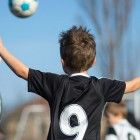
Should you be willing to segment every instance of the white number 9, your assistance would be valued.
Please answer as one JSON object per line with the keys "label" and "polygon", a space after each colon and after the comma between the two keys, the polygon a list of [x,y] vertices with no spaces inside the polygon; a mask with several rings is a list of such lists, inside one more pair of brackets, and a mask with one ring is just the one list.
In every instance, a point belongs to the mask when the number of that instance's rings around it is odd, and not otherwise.
{"label": "white number 9", "polygon": [[[72,136],[76,135],[77,136],[73,139],[76,140],[82,140],[85,134],[86,130],[88,126],[88,121],[86,113],[82,107],[80,105],[76,104],[72,104],[70,105],[65,107],[60,116],[60,128],[63,134],[67,135],[68,136]],[[78,126],[71,127],[70,123],[70,119],[74,114],[77,118],[78,122]]]}

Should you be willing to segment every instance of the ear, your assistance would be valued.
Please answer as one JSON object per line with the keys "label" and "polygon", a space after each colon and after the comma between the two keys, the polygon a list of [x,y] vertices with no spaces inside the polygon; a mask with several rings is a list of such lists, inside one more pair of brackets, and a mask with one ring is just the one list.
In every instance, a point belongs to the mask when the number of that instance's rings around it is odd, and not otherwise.
{"label": "ear", "polygon": [[61,57],[61,62],[64,67],[64,61]]}

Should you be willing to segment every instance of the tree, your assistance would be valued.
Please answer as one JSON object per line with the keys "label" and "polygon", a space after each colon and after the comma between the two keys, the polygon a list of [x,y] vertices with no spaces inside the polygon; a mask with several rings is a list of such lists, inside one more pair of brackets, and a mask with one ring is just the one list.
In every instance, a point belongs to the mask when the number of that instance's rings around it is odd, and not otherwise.
{"label": "tree", "polygon": [[[128,28],[129,23],[131,15],[133,5],[132,0],[80,0],[79,2],[81,6],[88,15],[91,20],[91,21],[96,29],[96,31],[98,38],[99,46],[98,44],[99,50],[100,63],[100,68],[104,76],[106,76],[112,78],[115,76],[117,70],[117,74],[119,78],[124,78],[124,74],[122,70],[124,65],[122,61],[123,57],[123,52],[120,56],[120,50],[123,42],[124,36],[125,35]],[[121,69],[117,69],[116,66],[117,62],[121,65]]]}

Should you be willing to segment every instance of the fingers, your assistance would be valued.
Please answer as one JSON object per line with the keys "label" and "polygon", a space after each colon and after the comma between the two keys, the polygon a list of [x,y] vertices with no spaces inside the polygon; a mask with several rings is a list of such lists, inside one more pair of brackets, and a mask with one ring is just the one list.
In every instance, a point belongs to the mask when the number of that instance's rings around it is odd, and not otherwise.
{"label": "fingers", "polygon": [[0,44],[2,44],[2,38],[0,36]]}
{"label": "fingers", "polygon": [[3,46],[2,38],[0,36],[0,63],[2,59],[1,56],[1,50],[3,49],[1,49]]}
{"label": "fingers", "polygon": [[3,41],[1,37],[0,38],[0,48],[4,46],[3,43]]}

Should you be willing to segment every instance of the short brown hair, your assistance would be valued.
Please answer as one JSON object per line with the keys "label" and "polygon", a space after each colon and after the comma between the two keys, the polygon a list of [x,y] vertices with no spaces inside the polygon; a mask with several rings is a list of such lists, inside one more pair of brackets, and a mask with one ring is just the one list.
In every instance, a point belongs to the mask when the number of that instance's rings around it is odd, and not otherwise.
{"label": "short brown hair", "polygon": [[105,116],[108,116],[108,113],[110,113],[114,115],[115,116],[121,115],[124,119],[125,118],[127,117],[127,110],[126,106],[124,102],[122,102],[118,104],[116,103],[107,103],[106,107],[105,108]]}
{"label": "short brown hair", "polygon": [[60,53],[61,57],[64,61],[66,65],[66,66],[70,71],[75,72],[79,72],[87,70],[91,67],[94,61],[96,53],[96,43],[95,43],[93,35],[89,33],[89,30],[80,26],[80,27],[73,26],[73,27],[65,32],[62,32],[60,35],[60,41],[59,39],[60,45]]}

